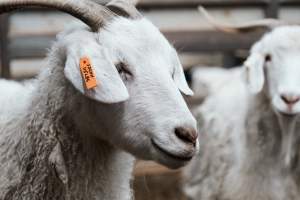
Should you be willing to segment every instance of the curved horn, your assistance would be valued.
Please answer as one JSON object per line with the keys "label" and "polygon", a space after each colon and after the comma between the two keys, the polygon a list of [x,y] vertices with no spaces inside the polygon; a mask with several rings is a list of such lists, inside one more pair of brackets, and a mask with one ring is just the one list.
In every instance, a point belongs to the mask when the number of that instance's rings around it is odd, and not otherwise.
{"label": "curved horn", "polygon": [[279,26],[289,25],[293,25],[293,24],[278,20],[269,18],[267,19],[258,20],[242,24],[235,25],[231,24],[220,23],[213,18],[204,7],[200,6],[198,8],[200,12],[209,23],[213,25],[216,29],[226,32],[233,33],[243,32],[247,32],[259,29],[271,29],[275,28]]}
{"label": "curved horn", "polygon": [[136,8],[135,6],[138,2],[138,0],[113,0],[106,5],[111,11],[112,11],[118,15],[126,17],[129,17],[135,19],[141,18],[142,15],[139,12]]}
{"label": "curved horn", "polygon": [[90,1],[80,0],[0,0],[0,14],[7,12],[9,12],[26,7],[44,7],[56,9],[68,13],[84,22],[89,26],[90,26],[93,31],[97,31],[112,15],[105,7]]}

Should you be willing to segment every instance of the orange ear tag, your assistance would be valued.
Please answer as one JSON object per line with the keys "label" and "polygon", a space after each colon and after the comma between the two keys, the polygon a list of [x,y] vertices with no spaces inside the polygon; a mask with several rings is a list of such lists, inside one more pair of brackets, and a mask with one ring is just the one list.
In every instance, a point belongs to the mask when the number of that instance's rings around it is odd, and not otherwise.
{"label": "orange ear tag", "polygon": [[80,68],[82,76],[86,89],[92,89],[96,87],[97,86],[97,82],[95,72],[92,66],[90,59],[88,57],[84,57],[80,59]]}

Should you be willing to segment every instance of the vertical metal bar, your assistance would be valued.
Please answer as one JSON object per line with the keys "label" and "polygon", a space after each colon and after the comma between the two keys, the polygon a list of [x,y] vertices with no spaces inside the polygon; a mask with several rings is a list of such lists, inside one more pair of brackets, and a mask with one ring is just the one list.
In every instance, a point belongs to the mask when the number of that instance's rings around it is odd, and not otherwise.
{"label": "vertical metal bar", "polygon": [[223,52],[223,57],[222,61],[224,69],[225,68],[232,68],[238,65],[238,60],[235,54],[235,52]]}
{"label": "vertical metal bar", "polygon": [[9,22],[9,18],[8,14],[5,14],[0,16],[0,51],[1,67],[1,71],[0,76],[4,78],[10,78],[10,64],[8,48],[8,32]]}
{"label": "vertical metal bar", "polygon": [[279,12],[280,4],[279,0],[269,0],[269,2],[266,8],[265,13],[265,17],[270,18],[278,18],[279,16]]}

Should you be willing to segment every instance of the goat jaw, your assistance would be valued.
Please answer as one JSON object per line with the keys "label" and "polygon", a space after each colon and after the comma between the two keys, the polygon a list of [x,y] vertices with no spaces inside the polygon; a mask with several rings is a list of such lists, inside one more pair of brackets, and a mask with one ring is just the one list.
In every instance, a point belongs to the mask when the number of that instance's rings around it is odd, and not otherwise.
{"label": "goat jaw", "polygon": [[298,138],[297,133],[295,129],[297,118],[298,117],[292,116],[284,116],[280,115],[279,117],[279,121],[281,129],[282,135],[281,134],[282,139],[281,144],[281,158],[283,159],[284,163],[284,168],[287,169],[291,170],[295,168],[297,164],[297,159],[298,147],[297,149]]}

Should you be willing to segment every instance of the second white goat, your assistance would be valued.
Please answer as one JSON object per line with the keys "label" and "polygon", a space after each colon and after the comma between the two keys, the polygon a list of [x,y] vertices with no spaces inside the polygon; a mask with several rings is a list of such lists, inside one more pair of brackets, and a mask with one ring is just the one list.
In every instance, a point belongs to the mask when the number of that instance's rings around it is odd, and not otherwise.
{"label": "second white goat", "polygon": [[240,72],[233,72],[230,79],[225,79],[217,91],[213,91],[207,98],[205,102],[200,108],[197,116],[200,134],[202,138],[200,145],[200,153],[185,171],[186,178],[185,191],[189,198],[195,200],[284,200],[293,200],[300,199],[300,161],[300,74],[300,26],[283,26],[276,28],[265,36],[253,46],[251,53]]}

